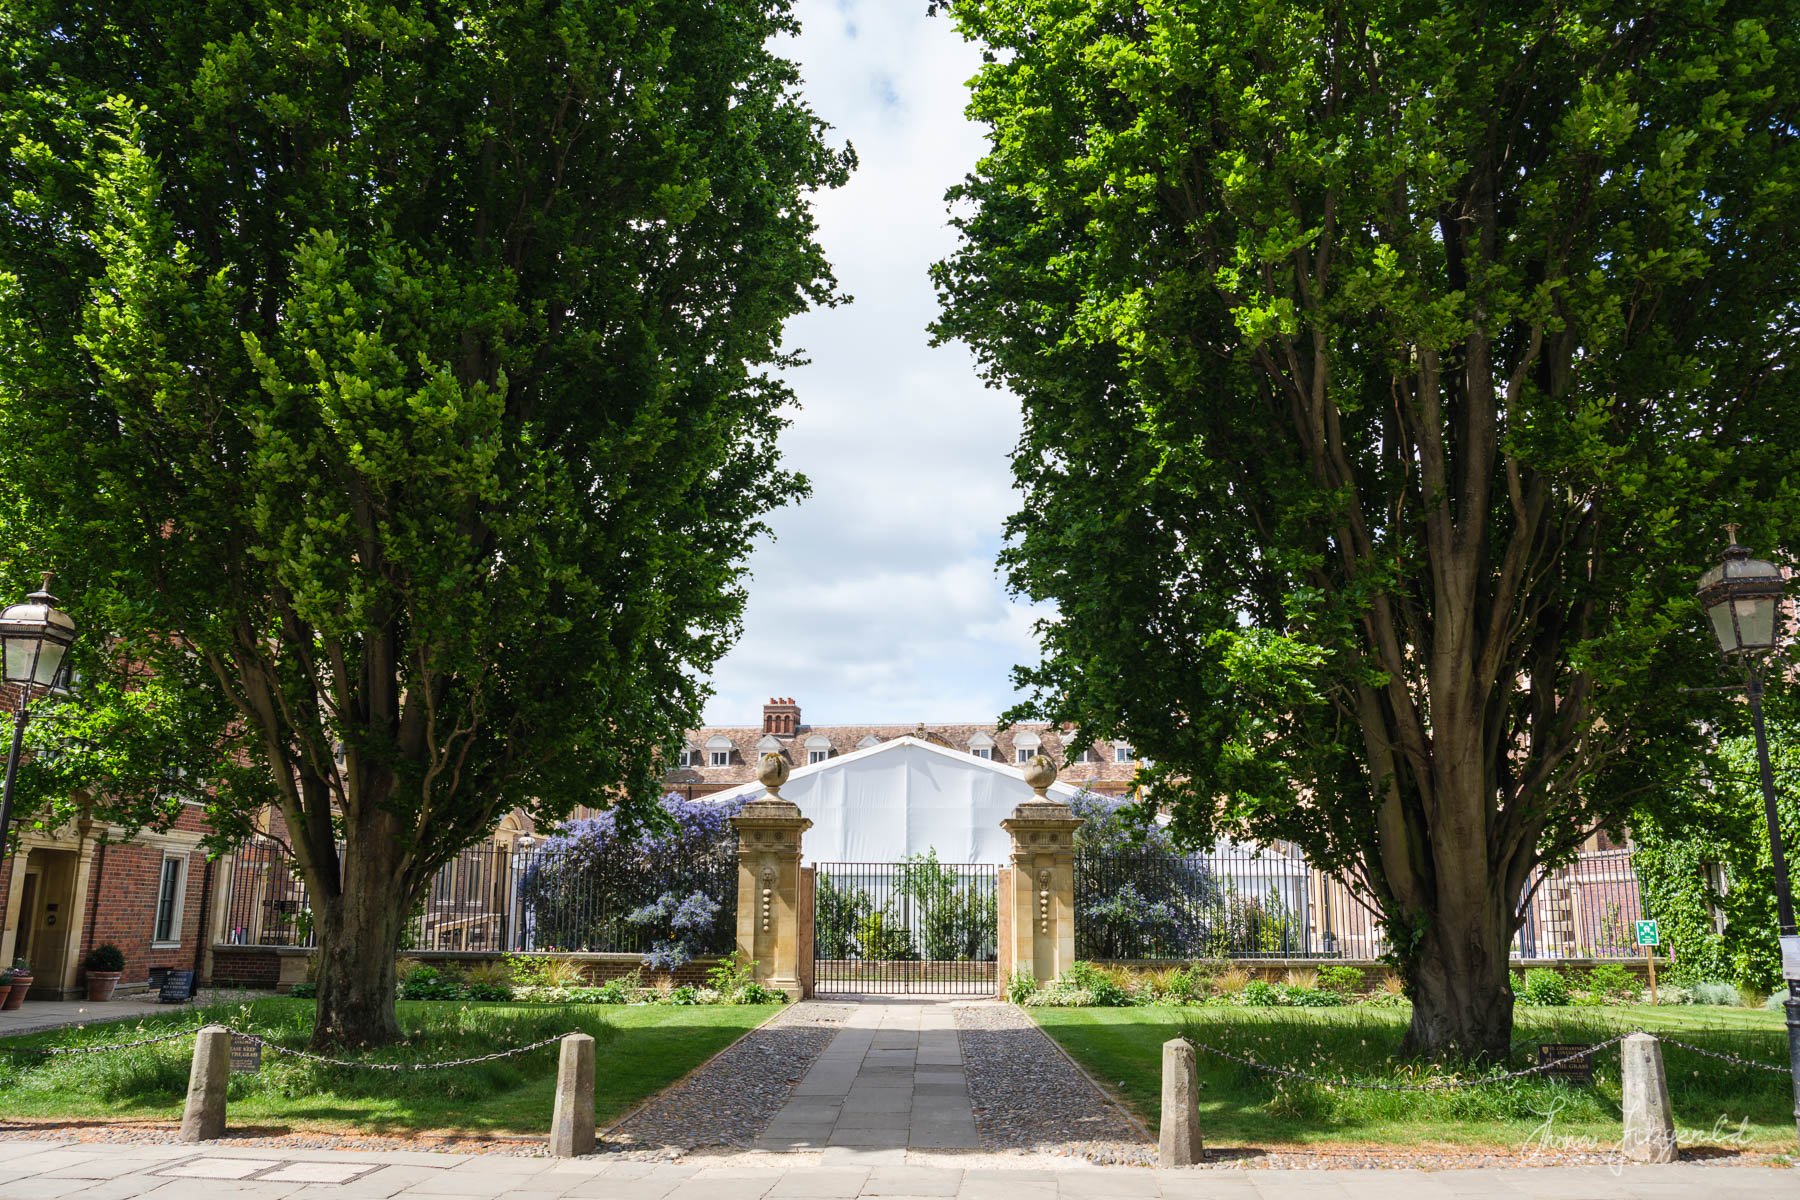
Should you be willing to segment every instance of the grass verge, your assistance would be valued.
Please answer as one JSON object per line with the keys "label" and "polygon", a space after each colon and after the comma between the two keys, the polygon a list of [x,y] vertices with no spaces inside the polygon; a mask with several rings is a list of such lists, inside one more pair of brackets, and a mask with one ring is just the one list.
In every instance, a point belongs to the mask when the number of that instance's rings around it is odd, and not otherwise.
{"label": "grass verge", "polygon": [[[1354,1143],[1419,1148],[1431,1146],[1518,1150],[1605,1149],[1618,1145],[1620,1130],[1619,1052],[1613,1047],[1597,1055],[1592,1087],[1532,1078],[1456,1091],[1411,1093],[1352,1090],[1284,1080],[1202,1052],[1198,1056],[1202,1130],[1210,1146],[1237,1147]],[[1407,1010],[1188,1007],[1042,1008],[1029,1010],[1032,1017],[1098,1080],[1111,1086],[1155,1129],[1160,1118],[1161,1043],[1189,1031],[1193,1037],[1234,1053],[1315,1074],[1389,1083],[1417,1082],[1454,1071],[1397,1062],[1392,1058],[1410,1019]],[[1533,1065],[1538,1043],[1596,1043],[1635,1029],[1659,1032],[1693,1044],[1771,1064],[1785,1064],[1787,1053],[1781,1014],[1749,1010],[1627,1006],[1608,1008],[1518,1009],[1511,1068]],[[1683,1148],[1711,1146],[1790,1152],[1794,1149],[1793,1098],[1788,1075],[1730,1065],[1665,1044],[1664,1057],[1678,1126],[1698,1134],[1683,1139]]]}
{"label": "grass verge", "polygon": [[[259,1072],[233,1075],[229,1095],[230,1122],[271,1132],[454,1133],[468,1135],[538,1135],[548,1133],[558,1052],[553,1044],[526,1055],[442,1071],[367,1071],[322,1066],[265,1051]],[[407,1063],[479,1056],[569,1032],[586,1032],[596,1038],[596,1116],[602,1125],[676,1080],[767,1018],[777,1006],[556,1006],[461,1002],[401,1002],[397,1009],[407,1042],[362,1057],[368,1062]],[[4,1047],[98,1045],[122,1042],[216,1022],[302,1049],[311,1031],[313,1004],[306,1000],[264,999],[245,1004],[173,1012],[166,1016],[0,1039],[0,1092],[7,1117],[178,1120],[186,1090],[192,1044],[188,1039],[127,1050],[49,1058],[7,1052]]]}

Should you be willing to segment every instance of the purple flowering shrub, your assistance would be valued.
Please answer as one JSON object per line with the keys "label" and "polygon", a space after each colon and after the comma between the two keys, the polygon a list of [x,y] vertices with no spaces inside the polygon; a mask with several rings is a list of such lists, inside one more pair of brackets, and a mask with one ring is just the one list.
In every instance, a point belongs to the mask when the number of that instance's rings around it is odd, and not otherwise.
{"label": "purple flowering shrub", "polygon": [[[533,949],[599,952],[643,952],[652,966],[662,943],[684,946],[689,956],[728,950],[735,930],[717,919],[718,911],[736,903],[736,838],[729,822],[742,803],[707,803],[669,794],[660,801],[660,815],[640,828],[623,828],[613,812],[567,823],[557,834],[540,841],[520,875],[519,894],[529,944]],[[646,915],[668,902],[661,916]]]}
{"label": "purple flowering shrub", "polygon": [[1217,939],[1211,936],[1220,927],[1224,896],[1203,855],[1182,853],[1165,827],[1148,820],[1126,800],[1084,790],[1069,801],[1072,811],[1086,820],[1075,836],[1078,957],[1089,959],[1156,959],[1193,957],[1205,953]]}
{"label": "purple flowering shrub", "polygon": [[665,892],[654,902],[628,914],[627,921],[646,929],[653,938],[651,949],[644,954],[645,965],[670,972],[692,960],[701,951],[714,927],[721,905],[702,891],[695,891],[683,897],[674,892]]}

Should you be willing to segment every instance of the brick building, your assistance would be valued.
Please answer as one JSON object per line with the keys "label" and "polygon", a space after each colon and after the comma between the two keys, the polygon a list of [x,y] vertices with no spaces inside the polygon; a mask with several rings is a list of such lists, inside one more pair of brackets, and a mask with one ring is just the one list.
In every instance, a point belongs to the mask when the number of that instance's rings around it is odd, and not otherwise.
{"label": "brick building", "polygon": [[[31,999],[67,998],[83,994],[82,961],[94,946],[111,943],[126,957],[120,991],[141,990],[155,968],[206,970],[205,956],[217,868],[199,847],[206,830],[203,809],[186,804],[168,831],[142,831],[128,838],[124,829],[84,814],[53,832],[25,829],[16,854],[0,856],[0,894],[6,897],[4,926],[0,926],[0,967],[24,958],[35,971]],[[0,712],[15,713],[16,691],[0,689]]]}
{"label": "brick building", "polygon": [[1139,762],[1132,747],[1123,742],[1102,742],[1087,746],[1073,745],[1073,730],[1043,723],[1023,723],[1004,729],[992,723],[933,723],[865,725],[810,725],[803,720],[801,708],[793,698],[776,697],[764,704],[761,726],[708,726],[689,732],[679,762],[665,775],[668,788],[696,798],[753,781],[762,753],[780,753],[794,766],[812,765],[906,735],[994,762],[1017,766],[1041,751],[1058,764],[1058,781],[1110,794],[1130,792]]}

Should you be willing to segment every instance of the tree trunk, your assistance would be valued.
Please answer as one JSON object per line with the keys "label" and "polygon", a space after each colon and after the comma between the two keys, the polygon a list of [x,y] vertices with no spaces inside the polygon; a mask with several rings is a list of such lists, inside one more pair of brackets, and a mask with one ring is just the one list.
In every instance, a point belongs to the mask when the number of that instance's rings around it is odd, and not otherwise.
{"label": "tree trunk", "polygon": [[1441,1059],[1494,1062],[1505,1059],[1510,1049],[1514,999],[1509,980],[1509,949],[1514,928],[1510,915],[1496,904],[1463,909],[1444,906],[1434,913],[1413,953],[1408,956],[1403,969],[1412,1004],[1412,1021],[1403,1045],[1404,1054]]}
{"label": "tree trunk", "polygon": [[360,840],[346,847],[342,865],[343,886],[339,894],[314,903],[317,955],[315,1023],[311,1043],[315,1050],[368,1048],[391,1044],[402,1036],[395,1011],[397,958],[400,938],[409,914],[409,902],[399,882],[399,847]]}

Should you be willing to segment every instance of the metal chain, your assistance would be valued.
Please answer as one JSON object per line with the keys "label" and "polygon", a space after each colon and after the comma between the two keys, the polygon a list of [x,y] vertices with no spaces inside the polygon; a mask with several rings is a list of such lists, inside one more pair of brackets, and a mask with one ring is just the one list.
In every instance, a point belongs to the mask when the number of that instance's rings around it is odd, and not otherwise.
{"label": "metal chain", "polygon": [[1771,1072],[1787,1074],[1791,1072],[1791,1066],[1771,1064],[1745,1058],[1731,1053],[1711,1050],[1669,1038],[1658,1038],[1665,1044],[1679,1047],[1702,1056],[1738,1065]]}
{"label": "metal chain", "polygon": [[1191,1038],[1185,1039],[1195,1048],[1262,1072],[1317,1085],[1383,1092],[1423,1092],[1457,1090],[1494,1084],[1543,1073],[1593,1055],[1621,1042],[1627,1035],[1622,1034],[1606,1041],[1553,1061],[1514,1071],[1471,1079],[1441,1079],[1418,1084],[1390,1084],[1321,1076],[1262,1062],[1256,1059],[1226,1051]]}
{"label": "metal chain", "polygon": [[438,1070],[467,1066],[505,1059],[529,1053],[562,1040],[567,1034],[552,1036],[530,1044],[471,1058],[424,1063],[373,1063],[339,1059],[286,1047],[254,1034],[243,1033],[234,1029],[232,1033],[266,1048],[276,1054],[342,1068],[398,1072]]}
{"label": "metal chain", "polygon": [[48,1047],[32,1046],[12,1046],[0,1045],[0,1050],[18,1054],[35,1054],[53,1056],[98,1053],[140,1047],[182,1039],[193,1035],[197,1030],[188,1029],[165,1035],[127,1042],[93,1046]]}

